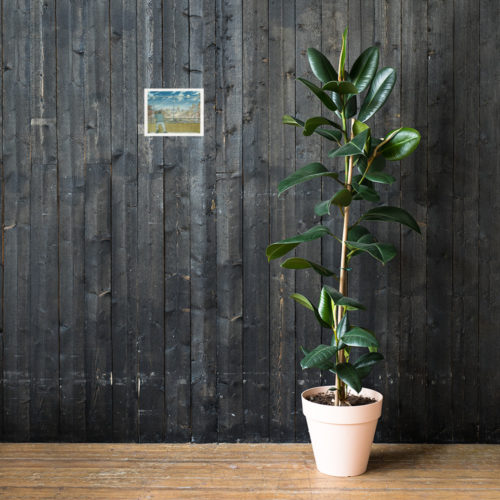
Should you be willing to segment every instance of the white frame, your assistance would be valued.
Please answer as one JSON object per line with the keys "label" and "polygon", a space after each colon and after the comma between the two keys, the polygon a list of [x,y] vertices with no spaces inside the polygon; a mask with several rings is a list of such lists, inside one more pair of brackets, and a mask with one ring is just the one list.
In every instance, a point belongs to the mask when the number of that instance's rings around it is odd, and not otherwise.
{"label": "white frame", "polygon": [[[150,137],[175,137],[184,136],[199,137],[204,136],[204,88],[144,88],[144,135]],[[147,108],[148,92],[150,91],[166,91],[175,92],[184,91],[182,92],[191,91],[196,91],[200,93],[200,133],[151,133],[148,132],[148,117]]]}

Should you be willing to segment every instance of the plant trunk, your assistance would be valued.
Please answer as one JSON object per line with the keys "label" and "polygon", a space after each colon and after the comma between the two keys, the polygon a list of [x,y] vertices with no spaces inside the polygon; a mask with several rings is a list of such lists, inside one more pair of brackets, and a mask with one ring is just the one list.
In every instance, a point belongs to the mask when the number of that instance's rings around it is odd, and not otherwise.
{"label": "plant trunk", "polygon": [[[339,290],[343,295],[347,295],[348,291],[348,272],[346,268],[347,262],[346,263],[347,247],[345,243],[348,237],[349,221],[349,213],[350,205],[344,208],[344,219],[342,239],[341,260],[340,267]],[[336,385],[337,389],[335,392],[335,405],[338,406],[343,398],[345,400],[345,384],[336,374]],[[349,160],[347,183],[347,189],[352,190],[353,159],[352,155]],[[342,316],[342,307],[337,307],[337,324],[340,323]],[[338,353],[338,362],[340,363],[344,362],[344,353],[341,349]]]}

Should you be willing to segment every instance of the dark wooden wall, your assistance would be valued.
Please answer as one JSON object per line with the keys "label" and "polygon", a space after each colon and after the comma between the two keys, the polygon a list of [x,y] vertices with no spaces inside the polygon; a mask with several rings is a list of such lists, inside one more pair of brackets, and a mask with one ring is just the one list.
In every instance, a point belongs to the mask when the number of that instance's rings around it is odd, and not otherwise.
{"label": "dark wooden wall", "polygon": [[[499,30],[498,0],[242,0],[3,0],[1,14],[1,218],[2,222],[0,438],[9,441],[306,441],[307,433],[300,409],[300,391],[321,382],[318,373],[300,371],[298,347],[318,343],[322,334],[309,313],[287,297],[295,290],[316,298],[321,282],[313,273],[287,271],[265,261],[265,245],[314,224],[313,204],[322,194],[321,182],[308,183],[278,200],[276,191],[279,180],[305,163],[326,158],[327,144],[280,125],[283,113],[311,116],[322,112],[316,101],[293,78],[310,74],[304,50],[316,46],[337,61],[342,29],[349,25],[349,60],[374,43],[381,48],[381,64],[395,67],[399,77],[390,102],[373,122],[380,134],[401,124],[418,127],[423,138],[417,153],[394,168],[398,181],[383,199],[414,212],[423,230],[422,239],[396,226],[379,227],[379,235],[401,248],[402,255],[385,268],[362,258],[351,280],[353,293],[370,308],[362,321],[378,333],[387,362],[375,370],[367,384],[385,393],[384,412],[377,431],[378,441],[500,442],[500,334],[500,295]],[[205,87],[205,136],[201,138],[147,138],[142,135],[144,87]],[[317,240],[299,252],[333,267],[339,258],[337,245]]]}

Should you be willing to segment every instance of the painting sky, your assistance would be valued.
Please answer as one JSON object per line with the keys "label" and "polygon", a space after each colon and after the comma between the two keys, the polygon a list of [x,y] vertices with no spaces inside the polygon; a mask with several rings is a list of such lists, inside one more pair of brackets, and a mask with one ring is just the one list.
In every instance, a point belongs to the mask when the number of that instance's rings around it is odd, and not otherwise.
{"label": "painting sky", "polygon": [[169,108],[189,109],[194,103],[198,104],[200,100],[200,93],[196,91],[168,91],[164,90],[160,91],[148,91],[148,103],[154,111]]}

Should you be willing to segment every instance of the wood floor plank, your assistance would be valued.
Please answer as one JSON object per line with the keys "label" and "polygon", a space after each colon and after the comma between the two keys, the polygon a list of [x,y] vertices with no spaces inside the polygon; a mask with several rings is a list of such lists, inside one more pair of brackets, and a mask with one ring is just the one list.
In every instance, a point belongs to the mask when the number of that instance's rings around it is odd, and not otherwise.
{"label": "wood floor plank", "polygon": [[336,478],[323,475],[316,470],[310,444],[147,444],[24,444],[0,443],[0,498],[18,499],[85,498],[112,499],[189,498],[220,499],[237,497],[242,499],[287,498],[299,499],[368,497],[373,499],[400,498],[470,498],[491,499],[500,497],[500,447],[493,445],[374,445],[366,474],[353,478]]}

